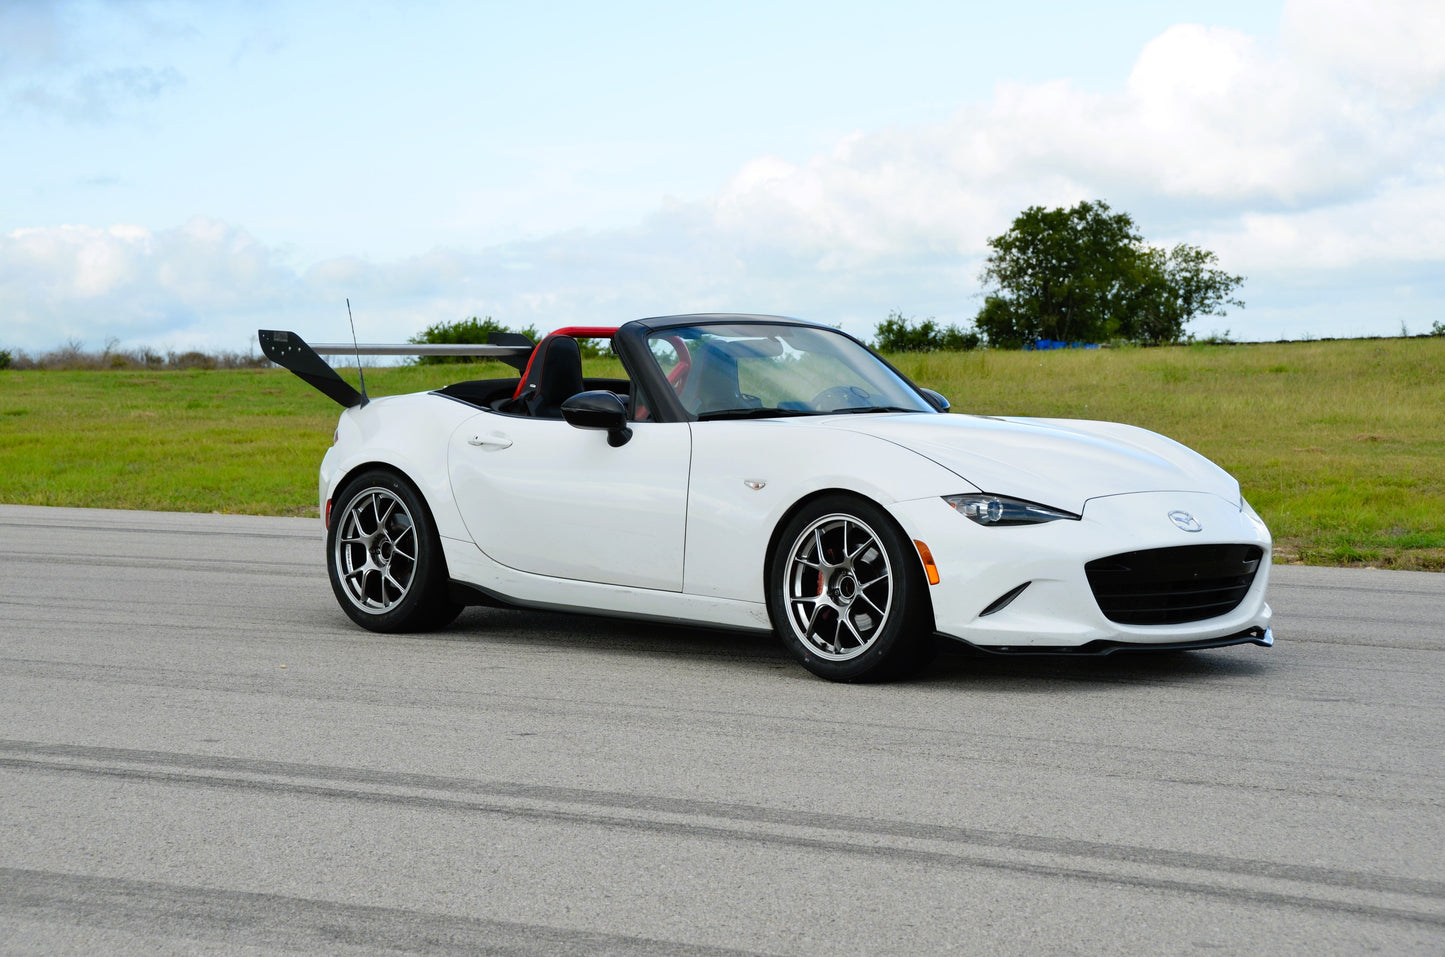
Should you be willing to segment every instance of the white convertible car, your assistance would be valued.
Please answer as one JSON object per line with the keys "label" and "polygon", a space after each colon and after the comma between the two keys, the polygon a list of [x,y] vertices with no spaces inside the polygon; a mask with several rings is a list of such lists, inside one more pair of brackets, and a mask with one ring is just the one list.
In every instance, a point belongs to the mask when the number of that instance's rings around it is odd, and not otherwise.
{"label": "white convertible car", "polygon": [[[329,575],[341,608],[358,624],[381,632],[445,626],[469,603],[569,611],[776,632],[810,672],[837,681],[904,675],[926,661],[939,637],[996,653],[1105,653],[1121,649],[1192,649],[1273,641],[1265,595],[1271,556],[1270,534],[1231,476],[1189,448],[1146,430],[1113,423],[950,414],[944,397],[916,385],[853,337],[824,325],[767,316],[689,315],[559,331],[534,344],[516,335],[473,347],[357,346],[357,352],[489,354],[516,367],[518,377],[457,382],[434,391],[369,400],[339,377],[317,353],[352,352],[352,345],[308,345],[292,332],[259,331],[265,353],[346,407],[319,472]],[[608,337],[629,378],[584,379],[577,338]]]}

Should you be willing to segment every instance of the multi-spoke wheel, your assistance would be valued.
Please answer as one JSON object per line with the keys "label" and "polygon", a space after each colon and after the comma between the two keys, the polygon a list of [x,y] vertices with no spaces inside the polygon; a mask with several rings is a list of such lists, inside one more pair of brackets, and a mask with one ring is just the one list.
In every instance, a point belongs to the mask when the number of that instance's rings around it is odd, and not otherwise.
{"label": "multi-spoke wheel", "polygon": [[925,662],[932,644],[918,558],[896,524],[876,506],[860,499],[832,496],[813,502],[794,517],[780,535],[770,571],[769,604],[776,630],[805,666],[819,676],[836,680],[874,679],[897,676]]}
{"label": "multi-spoke wheel", "polygon": [[414,520],[402,500],[389,489],[371,486],[353,497],[344,510],[335,543],[335,561],[347,599],[363,610],[376,615],[391,610],[408,595],[416,576],[418,543]]}
{"label": "multi-spoke wheel", "polygon": [[875,531],[851,514],[835,513],[817,518],[800,533],[789,552],[785,572],[786,600],[789,622],[796,634],[812,653],[832,661],[847,661],[865,652],[877,639],[888,619],[893,602],[894,576],[888,557]]}
{"label": "multi-spoke wheel", "polygon": [[413,631],[438,627],[453,619],[461,608],[447,598],[447,576],[437,537],[424,503],[410,485],[390,472],[372,471],[358,476],[334,499],[328,535],[328,565],[333,588],[344,611],[357,623],[376,631]]}

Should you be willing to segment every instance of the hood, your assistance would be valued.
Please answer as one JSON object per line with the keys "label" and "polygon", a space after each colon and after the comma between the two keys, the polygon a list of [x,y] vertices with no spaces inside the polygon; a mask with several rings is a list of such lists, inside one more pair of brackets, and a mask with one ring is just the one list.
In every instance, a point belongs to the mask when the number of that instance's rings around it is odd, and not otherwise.
{"label": "hood", "polygon": [[1067,419],[999,418],[953,414],[842,416],[828,421],[827,427],[872,436],[900,445],[949,469],[981,491],[1024,499],[1082,514],[1085,502],[1091,498],[1139,492],[1174,491],[1208,492],[1237,504],[1240,490],[1236,480],[1200,454],[1155,432],[1117,423]]}

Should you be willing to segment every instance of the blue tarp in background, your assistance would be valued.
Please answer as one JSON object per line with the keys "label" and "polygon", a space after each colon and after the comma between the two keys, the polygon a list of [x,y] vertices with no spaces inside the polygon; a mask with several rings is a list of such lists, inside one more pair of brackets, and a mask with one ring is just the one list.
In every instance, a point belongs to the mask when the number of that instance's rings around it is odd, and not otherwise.
{"label": "blue tarp in background", "polygon": [[1076,349],[1098,349],[1101,345],[1094,343],[1073,343],[1055,340],[1040,339],[1031,344],[1025,344],[1023,348],[1028,351],[1035,350],[1047,350],[1071,348]]}

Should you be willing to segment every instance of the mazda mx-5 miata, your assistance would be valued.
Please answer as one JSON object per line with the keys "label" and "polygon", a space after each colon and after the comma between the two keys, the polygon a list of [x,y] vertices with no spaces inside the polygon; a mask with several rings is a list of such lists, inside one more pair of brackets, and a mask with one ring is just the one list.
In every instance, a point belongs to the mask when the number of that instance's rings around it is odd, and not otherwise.
{"label": "mazda mx-5 miata", "polygon": [[[341,608],[358,624],[377,631],[421,631],[447,624],[468,604],[559,610],[777,633],[808,670],[833,680],[879,679],[908,673],[927,660],[940,637],[996,653],[1104,653],[1121,649],[1193,649],[1272,641],[1266,593],[1272,538],[1230,474],[1175,441],[1134,426],[1094,421],[949,414],[947,399],[912,382],[858,340],[829,326],[767,316],[691,315],[633,321],[616,328],[561,329],[537,342],[509,334],[475,346],[356,346],[358,353],[456,353],[496,357],[516,368],[517,377],[456,382],[429,392],[369,399],[343,380],[317,353],[352,352],[352,344],[309,346],[293,333],[261,330],[264,353],[346,407],[319,472],[329,577]],[[608,337],[627,378],[585,378],[577,339]]]}

